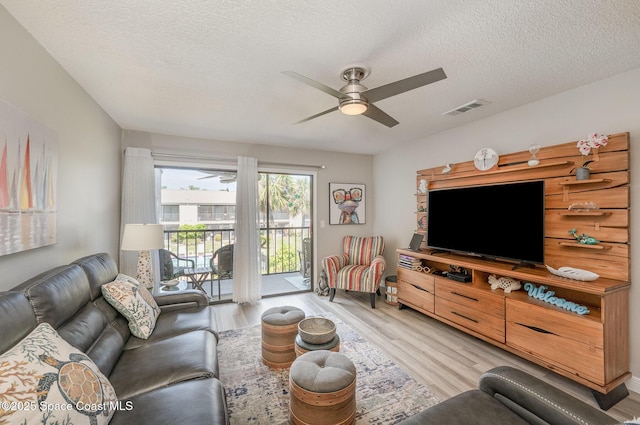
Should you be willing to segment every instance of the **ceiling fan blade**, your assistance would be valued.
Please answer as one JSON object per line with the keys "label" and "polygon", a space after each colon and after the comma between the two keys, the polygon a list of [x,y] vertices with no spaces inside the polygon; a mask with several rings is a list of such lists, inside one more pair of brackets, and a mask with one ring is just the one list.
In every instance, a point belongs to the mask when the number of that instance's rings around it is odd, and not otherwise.
{"label": "ceiling fan blade", "polygon": [[390,116],[374,105],[370,103],[366,111],[361,115],[363,115],[391,128],[400,123]]}
{"label": "ceiling fan blade", "polygon": [[294,123],[294,124],[298,124],[309,121],[313,119],[329,113],[334,111],[338,110],[338,107],[337,106],[332,108],[314,115]]}
{"label": "ceiling fan blade", "polygon": [[381,86],[376,88],[370,89],[362,93],[370,102],[374,102],[424,86],[438,81],[447,78],[445,73],[442,68],[439,68],[434,70],[421,74]]}
{"label": "ceiling fan blade", "polygon": [[297,73],[293,71],[283,71],[283,74],[287,75],[303,83],[313,87],[330,95],[339,99],[346,96],[343,93],[316,81]]}

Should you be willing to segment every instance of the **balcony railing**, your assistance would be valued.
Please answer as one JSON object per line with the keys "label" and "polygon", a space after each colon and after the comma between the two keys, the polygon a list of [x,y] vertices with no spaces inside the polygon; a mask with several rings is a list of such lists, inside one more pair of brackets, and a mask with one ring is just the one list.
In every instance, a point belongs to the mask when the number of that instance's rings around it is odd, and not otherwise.
{"label": "balcony railing", "polygon": [[[310,227],[279,227],[277,228],[264,228],[260,229],[261,247],[261,266],[263,275],[301,271],[301,254],[303,250],[303,238],[310,238]],[[196,267],[210,267],[210,261],[216,250],[224,246],[235,243],[235,229],[218,229],[214,230],[164,230],[165,248],[183,258],[194,260]]]}

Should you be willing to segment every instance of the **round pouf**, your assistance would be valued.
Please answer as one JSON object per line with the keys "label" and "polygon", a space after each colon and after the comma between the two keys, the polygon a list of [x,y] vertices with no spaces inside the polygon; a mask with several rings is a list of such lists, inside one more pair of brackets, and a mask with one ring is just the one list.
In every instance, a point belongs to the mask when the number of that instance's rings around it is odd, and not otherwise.
{"label": "round pouf", "polygon": [[265,311],[261,317],[262,339],[262,359],[264,364],[272,368],[288,368],[296,358],[295,348],[294,350],[296,336],[298,331],[298,323],[306,317],[304,311],[296,307],[289,306],[271,308]]}
{"label": "round pouf", "polygon": [[335,352],[339,352],[340,346],[340,340],[339,335],[336,334],[329,342],[322,344],[311,344],[303,340],[300,335],[297,335],[295,339],[295,352],[298,357],[310,351],[327,350]]}
{"label": "round pouf", "polygon": [[356,407],[355,389],[356,385],[356,369],[350,359],[343,354],[326,350],[319,350],[306,353],[297,358],[291,366],[289,383],[290,387],[290,403],[289,410],[290,422],[297,425],[318,425],[351,424],[355,423]]}

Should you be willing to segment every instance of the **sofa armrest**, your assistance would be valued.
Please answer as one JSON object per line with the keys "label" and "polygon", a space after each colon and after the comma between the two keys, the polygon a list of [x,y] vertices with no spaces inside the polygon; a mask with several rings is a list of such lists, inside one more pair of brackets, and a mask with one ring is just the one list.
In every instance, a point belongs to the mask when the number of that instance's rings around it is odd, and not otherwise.
{"label": "sofa armrest", "polygon": [[167,311],[188,308],[202,308],[209,305],[209,300],[207,296],[199,290],[192,289],[188,289],[172,293],[166,292],[153,295],[156,302],[161,309]]}
{"label": "sofa armrest", "polygon": [[[611,425],[620,423],[601,411],[549,384],[520,370],[505,366],[501,366],[490,370],[481,376],[479,383],[479,388],[493,397],[524,419],[537,424],[540,418],[550,424],[584,425],[586,423],[593,425]],[[539,418],[536,423],[530,418]]]}

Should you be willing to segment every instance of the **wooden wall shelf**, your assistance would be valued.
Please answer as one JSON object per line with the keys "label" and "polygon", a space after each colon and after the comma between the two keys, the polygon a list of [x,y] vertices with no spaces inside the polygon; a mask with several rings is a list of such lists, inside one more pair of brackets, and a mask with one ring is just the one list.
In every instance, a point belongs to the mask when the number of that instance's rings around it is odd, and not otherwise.
{"label": "wooden wall shelf", "polygon": [[581,244],[577,242],[559,242],[559,245],[562,246],[576,248],[588,249],[599,250],[604,250],[611,249],[611,247],[609,246],[601,245],[597,244],[595,245]]}
{"label": "wooden wall shelf", "polygon": [[[568,160],[566,161],[558,161],[543,163],[533,167],[526,165],[499,165],[494,169],[482,172],[481,171],[482,175],[496,175],[521,171],[528,171],[536,169],[541,169],[555,167],[567,166],[574,165],[574,162]],[[469,177],[469,175],[448,175],[440,178],[440,180],[450,180],[461,179]]]}
{"label": "wooden wall shelf", "polygon": [[612,181],[613,180],[601,178],[596,178],[594,179],[581,180],[569,179],[558,182],[559,185],[564,186],[574,186],[594,184],[601,183],[608,183]]}
{"label": "wooden wall shelf", "polygon": [[596,217],[607,216],[611,215],[611,212],[605,211],[594,210],[590,211],[583,211],[567,210],[565,211],[558,211],[558,215],[563,216],[592,216]]}

